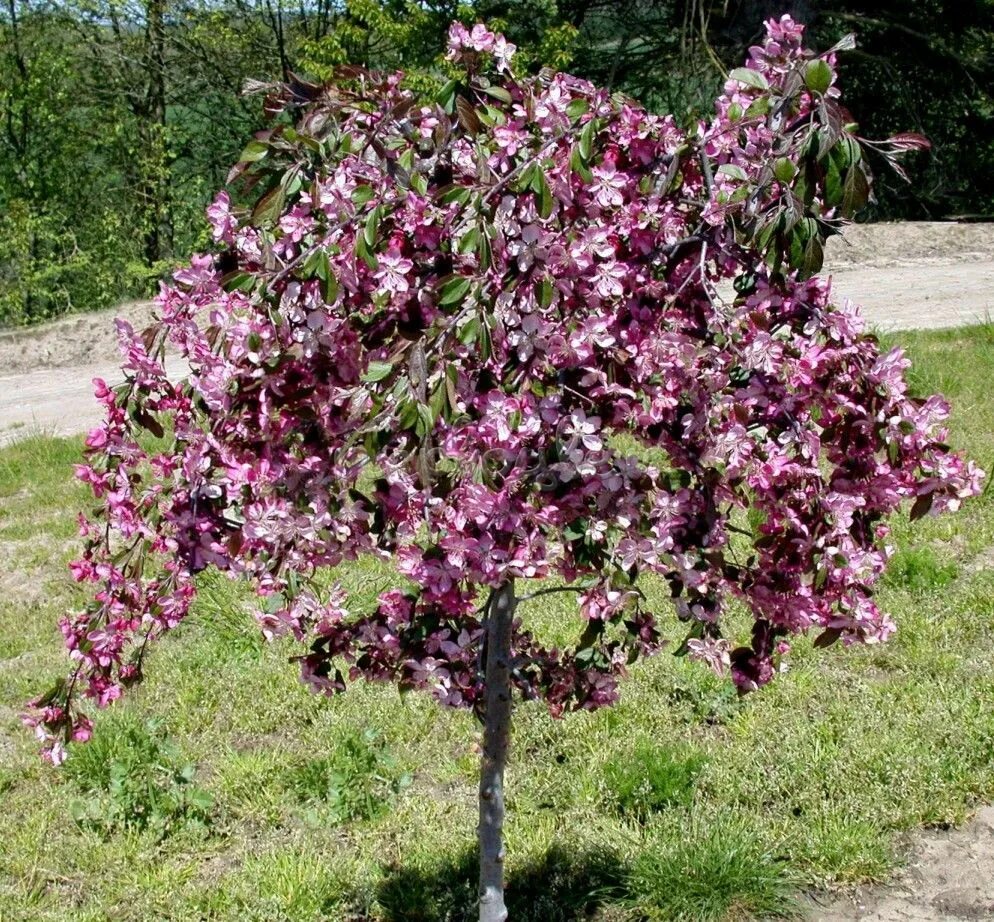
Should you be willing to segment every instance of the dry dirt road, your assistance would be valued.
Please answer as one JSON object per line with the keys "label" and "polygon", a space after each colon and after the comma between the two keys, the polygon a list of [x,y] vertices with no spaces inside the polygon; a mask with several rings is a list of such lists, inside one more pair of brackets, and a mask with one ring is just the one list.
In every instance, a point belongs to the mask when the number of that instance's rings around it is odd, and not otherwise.
{"label": "dry dirt road", "polygon": [[[843,239],[831,240],[826,270],[833,275],[836,294],[860,303],[869,322],[883,330],[926,327],[946,327],[983,321],[994,308],[994,227],[980,224],[906,223],[853,226]],[[75,315],[46,326],[22,331],[0,331],[0,445],[14,440],[29,432],[42,431],[58,434],[72,434],[84,431],[99,420],[98,408],[92,396],[91,379],[97,375],[113,383],[120,379],[112,317],[122,315],[140,327],[150,314],[148,304],[129,304],[109,312]]]}
{"label": "dry dirt road", "polygon": [[950,830],[929,830],[914,836],[908,844],[908,861],[904,870],[891,883],[861,889],[854,893],[828,899],[812,895],[807,902],[807,913],[811,922],[960,922],[994,919],[994,807],[983,807],[966,827]]}

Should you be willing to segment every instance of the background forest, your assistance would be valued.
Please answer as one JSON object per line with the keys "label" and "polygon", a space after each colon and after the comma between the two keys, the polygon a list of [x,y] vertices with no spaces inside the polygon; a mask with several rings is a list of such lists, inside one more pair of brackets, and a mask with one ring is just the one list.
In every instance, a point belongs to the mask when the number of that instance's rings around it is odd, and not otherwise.
{"label": "background forest", "polygon": [[23,324],[148,294],[168,269],[206,241],[202,209],[262,116],[260,97],[242,93],[247,82],[286,78],[294,74],[327,79],[335,66],[346,62],[407,71],[409,80],[427,89],[444,79],[443,49],[448,22],[485,20],[518,44],[524,66],[566,69],[632,95],[656,111],[671,111],[683,120],[704,116],[723,75],[757,38],[764,18],[786,12],[810,26],[814,47],[827,47],[848,31],[858,33],[858,49],[843,56],[842,77],[847,102],[868,137],[882,137],[899,130],[923,131],[933,142],[933,152],[911,164],[911,188],[894,195],[896,178],[879,170],[878,201],[866,212],[869,218],[984,216],[994,211],[994,0],[481,0],[474,2],[387,0],[6,0],[0,15],[0,326]]}

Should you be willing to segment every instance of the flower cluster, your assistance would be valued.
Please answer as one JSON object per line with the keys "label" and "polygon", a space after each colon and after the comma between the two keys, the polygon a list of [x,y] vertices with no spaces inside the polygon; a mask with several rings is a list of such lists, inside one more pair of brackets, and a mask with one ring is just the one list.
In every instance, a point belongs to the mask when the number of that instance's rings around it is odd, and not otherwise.
{"label": "flower cluster", "polygon": [[[688,132],[632,102],[562,73],[522,79],[511,72],[513,46],[481,26],[451,28],[450,59],[465,70],[428,103],[405,91],[400,77],[344,68],[335,85],[273,88],[266,110],[282,117],[250,143],[230,178],[259,196],[245,208],[222,192],[208,210],[216,251],[194,258],[158,296],[159,321],[141,334],[120,323],[125,386],[96,385],[107,420],[90,434],[79,476],[92,487],[100,511],[79,521],[86,548],[72,574],[93,587],[93,602],[61,623],[75,671],[37,703],[29,719],[58,761],[68,740],[89,735],[78,693],[104,707],[140,676],[146,647],[185,617],[204,567],[250,580],[260,598],[259,624],[268,636],[289,632],[309,646],[299,659],[304,681],[330,695],[360,677],[428,690],[448,706],[481,707],[483,616],[488,596],[511,580],[545,580],[575,594],[582,630],[574,648],[547,649],[516,621],[513,680],[521,695],[544,700],[553,713],[611,704],[628,663],[659,648],[656,614],[647,609],[638,581],[648,573],[666,582],[689,636],[681,648],[751,690],[769,681],[791,635],[817,630],[820,641],[883,641],[894,628],[873,602],[873,585],[886,563],[886,517],[908,499],[917,514],[954,507],[977,490],[981,473],[945,446],[946,405],[908,394],[901,352],[883,354],[852,306],[833,304],[829,282],[815,277],[825,236],[866,199],[870,177],[834,86],[833,57],[804,50],[799,25],[770,21],[766,41],[726,83],[713,120]],[[316,572],[366,554],[393,558],[404,587],[383,592],[374,611],[353,612],[342,590],[323,591]],[[737,646],[723,636],[723,614],[733,598],[754,613],[753,635]],[[165,349],[181,351],[191,371],[182,382],[166,376]]]}

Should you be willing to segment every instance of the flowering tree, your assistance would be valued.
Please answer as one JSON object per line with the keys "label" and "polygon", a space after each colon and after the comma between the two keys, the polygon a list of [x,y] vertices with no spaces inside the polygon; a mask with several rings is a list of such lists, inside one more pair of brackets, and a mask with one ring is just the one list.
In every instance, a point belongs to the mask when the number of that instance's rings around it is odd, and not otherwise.
{"label": "flowering tree", "polygon": [[[119,321],[127,382],[115,390],[96,382],[107,420],[87,437],[87,463],[77,469],[101,503],[96,519],[80,519],[86,549],[73,574],[94,587],[94,602],[61,623],[75,669],[28,716],[55,763],[92,728],[75,701],[80,691],[104,707],[140,678],[146,649],[188,613],[197,573],[208,566],[250,580],[261,598],[259,620],[266,635],[289,632],[309,647],[299,658],[303,681],[331,696],[359,677],[427,690],[446,706],[472,708],[485,724],[480,787],[480,919],[503,920],[503,784],[513,694],[544,701],[553,715],[612,704],[627,664],[660,648],[657,625],[638,584],[645,573],[666,581],[688,636],[678,651],[705,661],[746,692],[769,682],[791,635],[816,631],[816,644],[883,641],[894,627],[873,601],[872,586],[886,564],[885,517],[911,498],[915,515],[952,508],[977,490],[981,474],[944,445],[945,403],[908,396],[900,350],[883,355],[851,306],[836,307],[819,271],[824,239],[868,199],[870,176],[854,126],[837,99],[833,51],[817,56],[801,46],[801,28],[786,18],[767,23],[767,39],[727,81],[713,120],[690,131],[567,74],[513,75],[513,47],[481,26],[450,29],[450,58],[458,74],[430,104],[416,99],[396,76],[343,67],[333,85],[268,88],[274,127],[255,136],[230,176],[255,202],[239,210],[223,192],[208,210],[217,252],[195,258],[158,297],[159,320],[140,335]],[[394,558],[404,585],[381,593],[376,610],[353,612],[340,586],[324,592],[317,572],[368,552]],[[527,601],[547,592],[574,592],[582,625],[574,648],[549,650],[526,629]],[[728,600],[744,602],[755,618],[750,638],[736,647],[722,633]],[[167,343],[187,357],[189,377],[171,382],[162,367]],[[889,160],[923,140],[904,134],[874,147]],[[547,579],[543,587],[519,595],[520,582]]]}

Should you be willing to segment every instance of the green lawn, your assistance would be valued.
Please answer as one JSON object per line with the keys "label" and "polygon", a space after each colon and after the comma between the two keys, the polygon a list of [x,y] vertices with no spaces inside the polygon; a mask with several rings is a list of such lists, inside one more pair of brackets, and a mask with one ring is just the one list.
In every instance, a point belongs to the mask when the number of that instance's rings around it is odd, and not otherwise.
{"label": "green lawn", "polygon": [[[468,715],[443,711],[422,696],[357,685],[337,701],[314,697],[298,682],[290,645],[260,643],[240,588],[217,576],[206,578],[195,616],[156,650],[143,688],[98,718],[94,741],[76,749],[62,772],[43,764],[17,718],[18,707],[65,667],[55,620],[76,593],[64,566],[74,547],[74,512],[86,499],[70,476],[81,442],[33,437],[0,453],[0,920],[440,920],[469,918],[473,897],[477,727]],[[742,700],[703,668],[665,654],[635,668],[617,708],[552,721],[538,705],[517,709],[509,797],[508,859],[511,919],[520,920],[739,920],[791,914],[791,894],[807,886],[883,879],[901,862],[901,832],[918,826],[962,822],[977,802],[994,796],[994,502],[993,490],[955,515],[895,524],[896,557],[879,597],[901,628],[886,647],[819,650],[798,642],[790,670],[768,688]],[[988,470],[994,460],[994,330],[976,329],[900,336],[913,356],[915,388],[944,391],[954,402],[952,438]],[[379,563],[348,568],[341,576],[355,596],[372,598],[392,577]],[[548,637],[564,623],[568,602],[553,595],[549,605],[528,611]]]}

